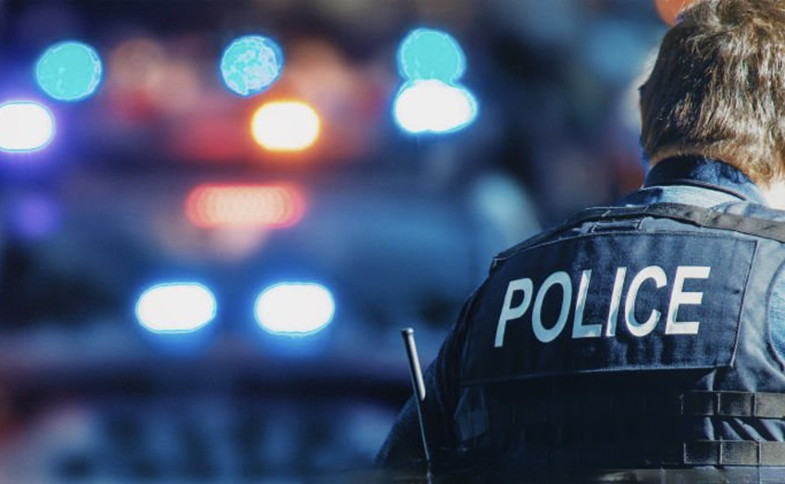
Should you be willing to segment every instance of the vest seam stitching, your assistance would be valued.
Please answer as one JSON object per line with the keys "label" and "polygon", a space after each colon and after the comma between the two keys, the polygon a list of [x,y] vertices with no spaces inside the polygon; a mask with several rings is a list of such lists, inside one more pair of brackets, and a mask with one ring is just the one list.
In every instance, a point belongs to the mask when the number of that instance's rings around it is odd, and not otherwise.
{"label": "vest seam stitching", "polygon": [[[770,318],[772,298],[774,290],[774,284],[770,284],[767,289],[765,315],[766,335],[766,341],[767,349],[775,358],[780,370],[785,372],[785,356],[780,354],[775,347],[772,337],[772,327]],[[785,261],[776,270],[772,279],[772,282],[778,281],[781,278],[785,277]],[[783,279],[781,283],[785,284],[785,279]],[[784,320],[781,324],[785,324]]]}

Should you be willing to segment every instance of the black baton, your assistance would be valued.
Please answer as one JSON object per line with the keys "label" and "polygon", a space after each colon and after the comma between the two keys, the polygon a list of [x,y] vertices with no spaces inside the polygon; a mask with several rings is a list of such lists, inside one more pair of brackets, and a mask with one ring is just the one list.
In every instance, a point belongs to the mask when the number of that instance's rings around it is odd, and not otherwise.
{"label": "black baton", "polygon": [[429,448],[427,441],[423,412],[423,402],[426,397],[425,385],[414,339],[414,330],[411,328],[403,328],[402,335],[405,345],[409,362],[411,379],[415,397],[424,452],[429,474],[430,476],[431,458]]}

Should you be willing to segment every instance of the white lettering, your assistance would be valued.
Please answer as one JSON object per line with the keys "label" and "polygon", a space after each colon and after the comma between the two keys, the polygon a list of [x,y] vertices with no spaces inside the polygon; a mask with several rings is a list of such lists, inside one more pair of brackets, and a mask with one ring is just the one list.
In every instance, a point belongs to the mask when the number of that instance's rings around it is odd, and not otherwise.
{"label": "white lettering", "polygon": [[[552,274],[546,279],[538,292],[534,306],[532,320],[534,333],[538,340],[544,343],[549,343],[559,336],[565,325],[569,315],[570,305],[572,298],[572,284],[569,276],[566,272],[560,271]],[[545,328],[542,321],[541,316],[542,307],[545,296],[550,288],[557,284],[562,286],[562,304],[561,311],[557,320],[553,327],[549,329]]]}
{"label": "white lettering", "polygon": [[585,307],[589,284],[591,279],[592,270],[584,270],[582,273],[578,291],[573,324],[572,339],[585,338],[600,337],[602,332],[602,324],[596,324],[583,325],[583,320]]}
{"label": "white lettering", "polygon": [[666,320],[665,334],[697,334],[699,330],[700,321],[686,321],[682,322],[676,321],[678,310],[680,305],[698,305],[702,303],[703,292],[683,292],[684,280],[688,278],[693,279],[708,279],[711,268],[706,266],[679,266],[676,272],[673,289],[671,295],[669,307]]}
{"label": "white lettering", "polygon": [[635,313],[635,302],[641,285],[648,279],[654,280],[657,288],[661,288],[667,284],[666,274],[661,267],[655,265],[649,266],[640,271],[632,280],[625,305],[625,317],[627,327],[630,333],[638,337],[642,337],[647,335],[656,327],[661,315],[660,311],[653,309],[649,317],[644,323],[640,323],[636,320]]}
{"label": "white lettering", "polygon": [[[533,291],[533,284],[531,279],[526,278],[511,281],[508,286],[505,296],[504,305],[498,322],[495,340],[495,347],[499,347],[503,346],[503,341],[507,323],[508,321],[522,317],[528,308],[531,302]],[[512,307],[512,301],[516,291],[524,291],[523,300],[517,307]]]}
{"label": "white lettering", "polygon": [[[662,316],[660,302],[664,300],[663,294],[643,299],[654,305],[645,321],[641,322],[636,318],[636,306],[641,287],[651,279],[658,290],[668,286],[668,278],[661,266],[652,265],[641,269],[632,279],[626,292],[625,286],[628,267],[617,267],[610,297],[604,333],[602,322],[585,322],[587,302],[590,308],[590,314],[596,314],[596,309],[601,302],[590,300],[589,291],[592,281],[593,269],[582,270],[574,301],[571,275],[563,271],[554,272],[547,277],[539,288],[535,288],[532,278],[523,278],[509,281],[497,325],[494,347],[503,347],[507,324],[511,321],[523,318],[532,306],[531,322],[534,335],[541,343],[550,343],[560,336],[565,329],[574,302],[574,307],[571,335],[572,339],[615,337],[619,323],[621,304],[624,297],[624,322],[629,333],[636,337],[645,337],[654,331]],[[684,292],[685,281],[689,279],[708,279],[712,270],[710,266],[676,266],[666,318],[664,335],[698,335],[701,321],[678,321],[678,310],[683,305],[702,305],[704,292]],[[543,306],[550,290],[556,285],[561,286],[561,305],[556,321],[548,321],[549,327],[543,321]],[[601,284],[607,279],[594,275],[600,280],[598,289],[607,291],[608,287]],[[600,295],[593,293],[592,298]]]}
{"label": "white lettering", "polygon": [[615,336],[618,318],[618,314],[627,267],[621,267],[617,269],[613,287],[605,335],[609,337]]}

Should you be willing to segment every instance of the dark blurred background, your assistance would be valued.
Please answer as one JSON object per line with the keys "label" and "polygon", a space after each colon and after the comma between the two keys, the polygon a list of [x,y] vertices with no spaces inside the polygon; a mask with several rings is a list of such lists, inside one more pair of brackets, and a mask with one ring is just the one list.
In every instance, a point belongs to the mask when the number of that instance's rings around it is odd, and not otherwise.
{"label": "dark blurred background", "polygon": [[[646,65],[667,27],[653,0],[95,0],[73,1],[0,0],[0,104],[26,99],[47,106],[57,123],[53,140],[41,150],[0,154],[0,482],[31,482],[206,479],[230,481],[285,479],[289,482],[369,468],[399,408],[411,392],[400,328],[413,326],[422,362],[430,363],[468,295],[481,282],[493,255],[584,207],[611,202],[642,183],[635,95]],[[461,45],[467,62],[461,84],[472,92],[479,108],[475,121],[462,129],[444,134],[409,134],[393,120],[393,100],[404,82],[396,66],[396,52],[407,33],[420,26],[449,32]],[[48,47],[68,39],[92,45],[103,61],[103,78],[94,95],[78,103],[53,100],[36,84],[35,63]],[[278,41],[287,59],[277,83],[257,96],[241,97],[226,89],[217,66],[223,50],[235,38],[256,33]],[[319,330],[304,334],[269,331],[254,313],[257,296],[267,287],[304,282],[332,295],[331,319]],[[199,283],[214,294],[216,316],[196,331],[157,331],[139,321],[139,302],[149,287],[180,282]],[[249,130],[253,114],[262,104],[280,99],[308,102],[322,122],[316,143],[299,152],[274,152],[257,145]],[[206,222],[193,215],[193,190],[206,185],[284,190],[256,201],[216,203],[226,210],[272,210],[286,219],[270,224]],[[304,291],[294,307],[313,307]]]}

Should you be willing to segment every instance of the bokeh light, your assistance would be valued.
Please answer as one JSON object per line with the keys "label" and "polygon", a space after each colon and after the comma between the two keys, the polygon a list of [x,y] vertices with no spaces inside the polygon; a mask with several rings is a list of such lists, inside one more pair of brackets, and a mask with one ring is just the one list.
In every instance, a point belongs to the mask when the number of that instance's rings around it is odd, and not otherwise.
{"label": "bokeh light", "polygon": [[227,227],[257,227],[276,228],[290,226],[298,222],[303,216],[305,205],[304,197],[295,187],[284,185],[201,185],[192,190],[186,201],[186,215],[193,225],[204,228]]}
{"label": "bokeh light", "polygon": [[199,58],[192,53],[193,47],[163,42],[151,37],[132,37],[117,44],[115,48],[108,52],[106,82],[107,97],[111,104],[116,116],[136,122],[144,122],[160,114],[186,117],[189,123],[196,113],[211,111],[204,105],[210,102],[203,85],[202,66]]}
{"label": "bokeh light", "polygon": [[42,90],[48,95],[57,100],[64,101],[77,101],[85,99],[94,93],[100,84],[103,70],[101,60],[97,52],[91,47],[80,42],[66,41],[57,44],[47,49],[37,62],[35,68],[36,81]]}
{"label": "bokeh light", "polygon": [[409,33],[402,42],[398,51],[398,68],[401,75],[411,80],[424,79],[434,79],[449,83],[455,81],[461,77],[465,70],[465,56],[458,42],[450,35],[441,31],[423,28],[418,28]]}
{"label": "bokeh light", "polygon": [[27,240],[36,240],[50,236],[58,229],[62,221],[61,207],[48,195],[41,193],[23,195],[11,203],[9,217],[9,228],[16,235]]}
{"label": "bokeh light", "polygon": [[694,2],[694,0],[656,0],[655,3],[658,13],[662,19],[666,24],[671,26],[677,23],[679,13]]}
{"label": "bokeh light", "polygon": [[369,72],[368,67],[360,67],[340,48],[334,43],[320,37],[302,37],[291,40],[287,47],[287,61],[285,77],[281,81],[285,88],[278,99],[296,95],[296,99],[305,100],[318,113],[321,123],[318,146],[312,151],[297,156],[327,164],[344,164],[366,159],[377,145],[382,123],[386,122],[391,94],[389,89],[395,80],[394,73],[384,70]]}
{"label": "bokeh light", "polygon": [[257,143],[269,151],[299,151],[307,149],[317,140],[321,129],[321,122],[319,116],[313,108],[304,102],[296,101],[277,101],[264,104],[254,113],[251,124],[251,132]]}
{"label": "bokeh light", "polygon": [[30,101],[15,101],[0,105],[0,151],[11,152],[30,152],[40,150],[49,144],[55,135],[55,121],[53,115],[44,105]]}
{"label": "bokeh light", "polygon": [[217,307],[216,299],[210,290],[198,283],[184,282],[175,283],[158,284],[146,290],[140,297],[136,306],[136,316],[140,324],[147,330],[158,333],[182,333],[195,331],[203,327],[215,318]]}
{"label": "bokeh light", "polygon": [[314,283],[303,283],[289,282],[274,285],[264,290],[257,299],[255,306],[255,314],[258,324],[265,330],[271,333],[294,336],[303,336],[322,330],[332,321],[335,311],[335,303],[331,292],[324,286]]}
{"label": "bokeh light", "polygon": [[125,91],[143,90],[155,85],[166,82],[164,68],[169,60],[164,45],[155,39],[144,37],[133,37],[118,44],[108,55],[108,61],[107,84],[117,87]]}
{"label": "bokeh light", "polygon": [[474,97],[468,89],[458,86],[452,86],[436,80],[421,80],[406,84],[398,93],[394,105],[394,115],[397,122],[403,129],[411,133],[447,133],[462,129],[474,121],[478,113],[477,103]]}
{"label": "bokeh light", "polygon": [[253,35],[239,38],[233,41],[223,52],[220,64],[220,69],[223,81],[228,89],[241,96],[252,96],[269,88],[278,78],[283,70],[284,60],[282,50],[275,42],[268,38],[260,36]]}

